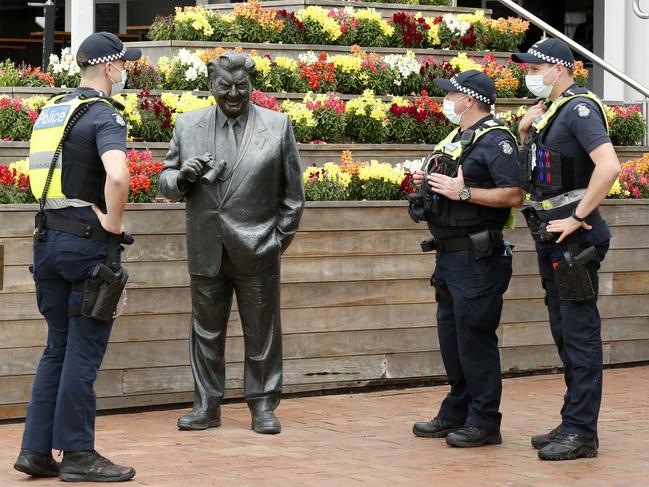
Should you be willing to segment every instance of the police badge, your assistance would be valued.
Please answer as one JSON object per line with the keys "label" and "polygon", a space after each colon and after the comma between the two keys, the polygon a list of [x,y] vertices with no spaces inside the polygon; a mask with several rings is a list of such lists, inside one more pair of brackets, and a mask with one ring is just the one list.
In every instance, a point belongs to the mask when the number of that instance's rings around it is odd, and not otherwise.
{"label": "police badge", "polygon": [[585,104],[581,103],[574,108],[577,112],[579,117],[582,118],[587,118],[590,116],[591,112],[590,108]]}
{"label": "police badge", "polygon": [[514,150],[511,144],[507,141],[503,141],[499,143],[499,145],[502,151],[505,155],[510,155],[512,154]]}

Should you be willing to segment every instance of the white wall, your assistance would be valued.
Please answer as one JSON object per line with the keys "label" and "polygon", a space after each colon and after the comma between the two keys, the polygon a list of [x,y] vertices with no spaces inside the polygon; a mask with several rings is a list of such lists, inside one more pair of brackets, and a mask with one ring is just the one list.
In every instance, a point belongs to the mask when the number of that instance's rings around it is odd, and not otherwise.
{"label": "white wall", "polygon": [[[633,13],[632,0],[595,0],[594,19],[594,49],[595,53],[633,79],[649,88],[649,20],[640,19]],[[593,90],[607,100],[616,100],[635,101],[643,98],[640,94],[611,75],[598,68],[594,68]],[[649,12],[649,0],[641,0],[640,5],[642,9]]]}

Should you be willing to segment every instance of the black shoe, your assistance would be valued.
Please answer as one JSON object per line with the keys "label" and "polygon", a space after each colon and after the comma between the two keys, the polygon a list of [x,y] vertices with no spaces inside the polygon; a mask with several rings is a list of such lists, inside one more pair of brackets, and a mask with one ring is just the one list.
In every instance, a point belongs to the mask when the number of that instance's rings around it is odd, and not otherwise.
{"label": "black shoe", "polygon": [[273,411],[260,411],[258,412],[252,412],[251,428],[257,433],[264,434],[279,434],[281,431],[281,425]]}
{"label": "black shoe", "polygon": [[59,464],[56,462],[51,454],[44,454],[25,449],[22,449],[14,465],[14,469],[31,476],[40,477],[56,477],[59,473]]}
{"label": "black shoe", "polygon": [[450,433],[459,430],[463,425],[459,424],[455,424],[436,417],[427,422],[416,422],[413,427],[413,432],[417,437],[432,438],[441,438],[445,437]]}
{"label": "black shoe", "polygon": [[446,437],[446,441],[449,446],[465,448],[478,447],[488,445],[497,445],[502,443],[502,438],[499,431],[493,431],[473,426],[465,426],[455,432],[449,433]]}
{"label": "black shoe", "polygon": [[538,451],[538,455],[540,459],[545,460],[557,461],[564,460],[571,460],[579,458],[589,458],[596,457],[598,453],[598,442],[596,438],[589,438],[584,436],[573,434],[568,434],[557,432],[553,440],[547,445]]}
{"label": "black shoe", "polygon": [[554,440],[555,436],[560,431],[558,426],[547,433],[543,434],[534,435],[531,439],[532,446],[536,449],[542,449]]}
{"label": "black shoe", "polygon": [[[534,448],[539,449],[543,448],[553,441],[552,440],[557,436],[556,435],[559,431],[559,427],[557,427],[545,434],[541,434],[533,436],[531,440],[531,443]],[[598,436],[595,436],[595,442],[597,449],[599,446],[599,441]]]}
{"label": "black shoe", "polygon": [[135,476],[135,470],[131,467],[116,465],[104,457],[94,450],[88,451],[64,452],[64,457],[59,470],[59,478],[64,481],[71,482],[114,482],[127,481],[131,479]]}
{"label": "black shoe", "polygon": [[221,409],[219,405],[214,412],[196,411],[193,410],[178,419],[177,425],[180,430],[204,430],[209,428],[213,428],[221,426]]}

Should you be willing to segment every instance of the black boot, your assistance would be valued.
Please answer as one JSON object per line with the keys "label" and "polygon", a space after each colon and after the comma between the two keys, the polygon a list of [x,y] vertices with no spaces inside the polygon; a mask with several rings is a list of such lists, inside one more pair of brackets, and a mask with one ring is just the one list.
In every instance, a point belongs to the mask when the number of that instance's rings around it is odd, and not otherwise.
{"label": "black boot", "polygon": [[531,438],[531,442],[532,446],[536,449],[540,449],[548,445],[555,437],[559,430],[558,426],[547,433],[535,435]]}
{"label": "black boot", "polygon": [[273,411],[260,411],[256,412],[251,412],[252,416],[251,427],[256,433],[265,434],[279,434],[281,431],[281,425]]}
{"label": "black boot", "polygon": [[502,443],[502,438],[499,431],[493,431],[473,426],[465,426],[455,432],[449,433],[446,438],[446,441],[449,446],[465,448],[477,447],[489,445],[497,445]]}
{"label": "black boot", "polygon": [[104,457],[94,450],[88,451],[64,452],[64,457],[60,467],[59,478],[64,481],[73,482],[112,482],[127,481],[135,476],[135,470],[131,467],[116,465]]}
{"label": "black boot", "polygon": [[56,477],[59,473],[59,465],[54,459],[51,454],[44,454],[36,452],[30,450],[22,449],[14,465],[14,469],[31,476],[40,477]]}
{"label": "black boot", "polygon": [[557,461],[564,460],[571,460],[579,458],[589,458],[596,457],[598,453],[598,442],[596,437],[592,438],[574,434],[568,434],[557,432],[550,443],[538,451],[538,455],[540,459],[545,460]]}
{"label": "black boot", "polygon": [[197,411],[193,410],[178,419],[177,425],[180,430],[204,430],[209,428],[213,428],[221,426],[221,407],[219,406],[209,411]]}
{"label": "black boot", "polygon": [[[531,438],[531,443],[534,448],[538,449],[542,449],[553,441],[559,431],[559,426],[548,432],[549,433],[536,435]],[[597,435],[594,440],[598,449],[599,446],[599,441]]]}
{"label": "black boot", "polygon": [[413,432],[417,437],[434,438],[441,438],[445,437],[450,433],[459,430],[463,425],[459,424],[455,424],[436,417],[428,422],[416,422],[413,427]]}

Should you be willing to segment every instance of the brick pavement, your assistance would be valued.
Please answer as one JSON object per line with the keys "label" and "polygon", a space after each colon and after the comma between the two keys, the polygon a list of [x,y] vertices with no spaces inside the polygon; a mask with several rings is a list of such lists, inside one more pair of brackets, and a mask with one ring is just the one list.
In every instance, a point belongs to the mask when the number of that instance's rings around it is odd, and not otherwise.
{"label": "brick pavement", "polygon": [[[600,455],[597,459],[555,463],[540,462],[529,444],[530,434],[547,430],[556,425],[563,391],[562,377],[557,375],[508,379],[504,383],[502,445],[470,450],[451,449],[441,440],[416,438],[411,433],[412,422],[430,418],[447,390],[446,386],[360,394],[288,399],[283,401],[278,411],[285,432],[275,437],[257,435],[249,430],[249,415],[244,404],[226,405],[223,409],[223,427],[205,432],[178,432],[175,427],[176,418],[185,410],[172,410],[98,417],[97,449],[116,462],[135,465],[138,473],[130,486],[176,487],[247,486],[281,487],[304,486],[419,486],[606,487],[649,487],[649,366],[605,371],[605,393],[600,421]],[[23,427],[22,423],[0,425],[0,487],[61,485],[57,479],[30,480],[12,469]]]}

